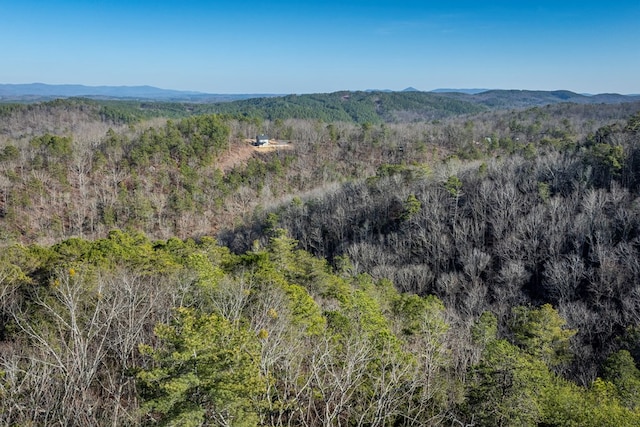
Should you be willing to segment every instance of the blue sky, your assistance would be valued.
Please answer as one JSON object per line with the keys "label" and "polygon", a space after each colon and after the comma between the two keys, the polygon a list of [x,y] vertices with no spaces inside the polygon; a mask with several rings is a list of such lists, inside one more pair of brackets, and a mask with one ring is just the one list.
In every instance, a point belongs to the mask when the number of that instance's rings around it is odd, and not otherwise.
{"label": "blue sky", "polygon": [[410,86],[423,90],[439,88],[487,88],[547,90],[566,89],[578,92],[640,93],[640,0],[580,1],[569,0],[457,1],[380,1],[376,0],[274,1],[220,1],[114,0],[110,1],[0,0],[0,83],[33,83],[103,85],[150,85],[164,88],[219,93],[310,93],[342,90],[387,89],[400,90]]}

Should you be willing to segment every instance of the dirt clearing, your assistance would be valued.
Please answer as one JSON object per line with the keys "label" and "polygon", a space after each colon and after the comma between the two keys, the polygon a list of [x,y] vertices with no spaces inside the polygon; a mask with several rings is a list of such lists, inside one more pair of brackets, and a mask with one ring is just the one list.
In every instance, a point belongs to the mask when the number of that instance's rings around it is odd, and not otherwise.
{"label": "dirt clearing", "polygon": [[292,149],[293,145],[289,142],[281,141],[274,141],[262,146],[255,146],[251,144],[256,140],[252,139],[246,139],[242,142],[232,143],[231,147],[225,153],[221,155],[218,161],[218,167],[225,173],[231,170],[235,167],[245,164],[256,153],[261,153],[275,151],[281,149]]}

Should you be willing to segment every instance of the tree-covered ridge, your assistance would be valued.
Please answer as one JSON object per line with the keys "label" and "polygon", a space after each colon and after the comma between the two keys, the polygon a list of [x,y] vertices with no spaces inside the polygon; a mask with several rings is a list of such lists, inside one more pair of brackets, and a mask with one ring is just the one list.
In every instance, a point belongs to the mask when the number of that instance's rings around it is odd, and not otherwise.
{"label": "tree-covered ridge", "polygon": [[361,123],[377,123],[408,120],[430,120],[457,115],[475,113],[485,110],[487,108],[468,101],[455,99],[443,95],[425,92],[354,92],[344,91],[326,94],[292,95],[270,98],[261,98],[217,104],[215,108],[216,112],[231,114],[240,114],[272,120],[281,119],[317,119],[327,122],[339,121]]}
{"label": "tree-covered ridge", "polygon": [[536,106],[542,106],[551,105],[559,103],[586,104],[611,104],[631,102],[636,102],[640,100],[638,95],[603,94],[591,95],[580,94],[565,90],[547,91],[525,90],[489,90],[472,94],[452,92],[439,92],[442,94],[451,98],[473,102],[492,109],[511,109],[530,108]]}
{"label": "tree-covered ridge", "polygon": [[447,425],[459,423],[481,425],[637,425],[639,418],[636,390],[640,375],[627,351],[614,353],[603,366],[603,376],[582,388],[556,373],[573,357],[569,344],[575,331],[568,329],[559,313],[550,305],[515,307],[507,330],[499,331],[496,315],[486,312],[463,323],[452,321],[449,311],[437,297],[400,294],[390,281],[355,272],[348,259],[343,259],[340,270],[331,270],[326,262],[295,248],[296,242],[275,228],[267,245],[236,256],[211,239],[151,241],[141,234],[113,231],[106,238],[93,241],[71,239],[52,246],[10,246],[1,258],[0,415],[3,424],[128,425],[231,425],[235,426],[328,425]]}
{"label": "tree-covered ridge", "polygon": [[[5,119],[17,115],[22,119],[28,116],[54,114],[58,114],[62,111],[78,114],[78,118],[84,120],[100,120],[109,122],[113,124],[128,124],[155,117],[164,116],[171,116],[170,112],[177,109],[175,105],[170,103],[144,104],[134,101],[100,101],[81,98],[68,98],[36,103],[19,104],[13,103],[0,103],[0,118]],[[185,115],[183,105],[179,110],[179,115]]]}

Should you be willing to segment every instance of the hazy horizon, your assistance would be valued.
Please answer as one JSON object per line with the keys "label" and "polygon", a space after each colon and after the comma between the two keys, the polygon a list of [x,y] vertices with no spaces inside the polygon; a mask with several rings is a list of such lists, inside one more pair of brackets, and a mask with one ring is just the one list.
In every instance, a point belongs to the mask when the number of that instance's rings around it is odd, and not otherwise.
{"label": "hazy horizon", "polygon": [[640,94],[640,56],[635,54],[640,36],[640,3],[636,1],[605,2],[597,1],[448,2],[351,0],[297,3],[292,1],[189,2],[159,1],[92,3],[75,0],[52,3],[29,0],[2,5],[0,34],[5,41],[0,81],[7,84],[78,84],[88,86],[150,86],[172,90],[212,93],[321,93],[375,89],[400,91],[410,86],[426,92],[441,88],[485,88],[530,90],[568,90],[578,93]]}
{"label": "hazy horizon", "polygon": [[[403,88],[393,89],[386,87],[379,87],[363,89],[341,89],[329,92],[284,92],[278,93],[261,91],[249,92],[206,92],[194,90],[183,90],[166,87],[159,87],[147,84],[125,85],[107,85],[103,84],[93,85],[86,85],[75,83],[66,83],[52,84],[44,82],[16,83],[4,82],[0,82],[0,86],[20,86],[41,85],[50,87],[63,86],[73,87],[77,86],[100,89],[109,88],[120,88],[124,89],[147,88],[170,92],[178,92],[182,94],[205,95],[271,95],[282,96],[296,94],[332,93],[346,91],[354,92],[359,91],[379,91],[402,92],[406,90],[413,90],[421,92],[441,92],[445,91],[458,92],[463,92],[473,94],[494,90],[501,91],[530,91],[551,92],[568,90],[563,88],[551,89],[502,88],[491,88],[457,87],[453,88],[438,87],[426,89],[416,88],[413,86],[407,86]],[[615,94],[629,96],[636,96],[640,94],[636,93],[594,92],[579,92],[569,91],[582,95],[592,95]]]}

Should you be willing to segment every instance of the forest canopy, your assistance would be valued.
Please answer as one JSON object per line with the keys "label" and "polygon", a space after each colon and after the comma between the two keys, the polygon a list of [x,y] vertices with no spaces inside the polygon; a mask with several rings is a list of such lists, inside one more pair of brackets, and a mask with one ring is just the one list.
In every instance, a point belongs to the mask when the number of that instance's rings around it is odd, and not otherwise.
{"label": "forest canopy", "polygon": [[[640,203],[640,108],[634,103],[605,105],[557,104],[515,110],[465,109],[434,119],[398,123],[340,117],[278,118],[249,113],[199,114],[145,116],[124,114],[133,105],[67,101],[3,108],[0,118],[0,425],[261,425],[626,426],[640,425],[640,297]],[[286,148],[260,151],[248,142],[263,132]],[[375,114],[394,100],[389,94]],[[324,111],[309,103],[309,114]]]}

